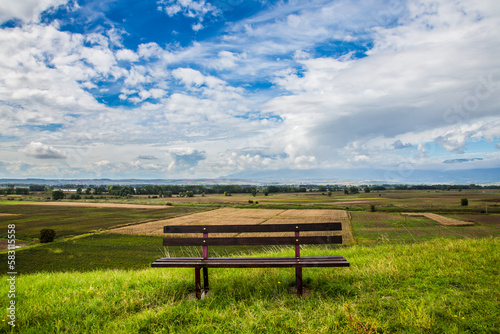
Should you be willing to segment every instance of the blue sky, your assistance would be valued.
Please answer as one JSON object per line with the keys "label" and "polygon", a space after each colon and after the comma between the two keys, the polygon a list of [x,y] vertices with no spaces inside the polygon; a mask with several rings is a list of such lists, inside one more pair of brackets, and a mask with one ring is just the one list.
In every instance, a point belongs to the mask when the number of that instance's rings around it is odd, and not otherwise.
{"label": "blue sky", "polygon": [[327,170],[366,168],[394,170],[406,169],[451,170],[449,169],[500,168],[500,4],[497,0],[346,1],[156,0],[134,1],[3,0],[0,9],[0,177],[91,178],[210,178],[239,173],[282,169]]}

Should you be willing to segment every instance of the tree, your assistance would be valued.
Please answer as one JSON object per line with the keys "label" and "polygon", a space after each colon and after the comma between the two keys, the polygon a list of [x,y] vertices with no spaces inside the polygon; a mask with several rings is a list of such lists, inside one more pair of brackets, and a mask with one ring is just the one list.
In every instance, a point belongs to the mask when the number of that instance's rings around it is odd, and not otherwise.
{"label": "tree", "polygon": [[15,190],[15,194],[20,195],[29,195],[29,189],[27,188],[16,188]]}
{"label": "tree", "polygon": [[461,206],[468,206],[468,199],[466,198],[462,198],[461,201]]}
{"label": "tree", "polygon": [[359,189],[355,186],[351,186],[349,189],[349,193],[354,194],[355,194],[359,193]]}
{"label": "tree", "polygon": [[257,191],[254,187],[254,189],[252,189],[251,193],[253,197],[256,197],[257,193]]}
{"label": "tree", "polygon": [[370,193],[370,189],[367,185],[364,189],[365,194],[366,193]]}
{"label": "tree", "polygon": [[78,189],[77,187],[76,194],[81,195],[82,193],[82,188],[79,187]]}
{"label": "tree", "polygon": [[29,190],[34,192],[37,191],[45,191],[45,186],[43,185],[30,185]]}
{"label": "tree", "polygon": [[40,232],[40,242],[42,243],[46,243],[51,242],[54,240],[56,233],[53,229],[42,229]]}
{"label": "tree", "polygon": [[64,199],[65,195],[63,191],[59,190],[57,190],[52,192],[52,199],[55,200]]}

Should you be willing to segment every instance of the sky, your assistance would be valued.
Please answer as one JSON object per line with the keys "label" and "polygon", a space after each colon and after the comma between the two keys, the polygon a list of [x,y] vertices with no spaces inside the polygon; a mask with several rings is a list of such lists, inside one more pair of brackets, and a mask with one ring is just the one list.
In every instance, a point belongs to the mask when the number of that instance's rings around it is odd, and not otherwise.
{"label": "sky", "polygon": [[277,1],[255,0],[1,0],[0,9],[0,178],[214,178],[259,171],[300,170],[306,175],[316,170],[382,169],[391,171],[472,169],[500,168],[500,2],[496,0],[389,0],[331,1],[317,0]]}

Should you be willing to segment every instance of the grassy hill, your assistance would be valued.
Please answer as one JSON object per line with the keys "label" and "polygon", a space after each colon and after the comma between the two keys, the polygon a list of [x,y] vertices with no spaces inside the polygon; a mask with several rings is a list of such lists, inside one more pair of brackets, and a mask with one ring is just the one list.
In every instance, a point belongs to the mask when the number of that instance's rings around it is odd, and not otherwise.
{"label": "grassy hill", "polygon": [[[500,254],[499,239],[490,237],[481,239],[452,239],[442,238],[408,244],[359,245],[331,250],[318,247],[306,247],[302,255],[330,255],[334,252],[344,256],[352,263],[350,268],[305,268],[304,273],[306,291],[304,298],[296,298],[294,291],[294,269],[211,269],[211,294],[202,301],[194,300],[194,269],[99,270],[95,271],[21,274],[16,278],[16,327],[12,328],[4,320],[0,327],[0,332],[43,333],[300,333],[498,333],[500,326],[499,287]],[[9,292],[9,285],[4,276],[0,283],[0,291]],[[8,293],[1,293],[0,305],[9,305]],[[291,255],[290,250],[275,249],[275,256]]]}

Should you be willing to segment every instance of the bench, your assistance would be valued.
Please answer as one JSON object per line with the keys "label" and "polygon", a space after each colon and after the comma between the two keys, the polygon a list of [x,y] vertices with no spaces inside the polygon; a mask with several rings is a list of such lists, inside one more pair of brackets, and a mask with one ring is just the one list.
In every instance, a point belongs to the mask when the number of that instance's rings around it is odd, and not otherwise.
{"label": "bench", "polygon": [[[208,268],[258,268],[287,267],[296,268],[296,283],[297,295],[301,296],[303,291],[302,276],[302,267],[349,267],[349,262],[341,256],[300,257],[300,245],[313,244],[342,244],[342,235],[324,235],[318,236],[300,235],[301,232],[323,232],[322,234],[333,234],[324,232],[341,231],[343,225],[338,222],[331,223],[279,224],[243,225],[198,225],[164,226],[164,233],[202,234],[202,237],[168,237],[163,239],[163,246],[202,246],[202,257],[167,257],[161,258],[152,263],[151,267],[191,267],[195,269],[195,283],[196,297],[199,299],[209,291]],[[295,257],[208,257],[208,246],[234,246],[237,245],[295,245]],[[240,237],[209,237],[209,234],[220,234],[224,235],[227,233],[266,233],[262,236]],[[285,233],[286,231],[293,236],[272,236],[273,233]],[[203,269],[203,295],[201,291],[201,269]]]}

